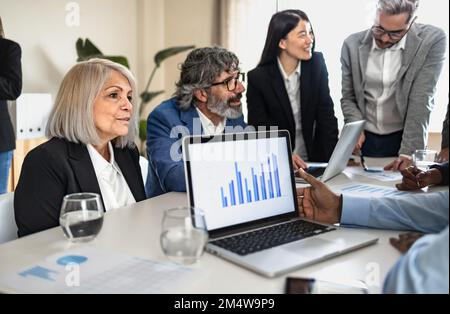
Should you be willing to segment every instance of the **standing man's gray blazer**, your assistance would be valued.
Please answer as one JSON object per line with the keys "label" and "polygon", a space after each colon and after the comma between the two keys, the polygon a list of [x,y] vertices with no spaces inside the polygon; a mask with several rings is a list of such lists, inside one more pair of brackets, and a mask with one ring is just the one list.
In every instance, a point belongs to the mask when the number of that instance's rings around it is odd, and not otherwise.
{"label": "standing man's gray blazer", "polygon": [[[408,33],[405,48],[403,52],[402,64],[396,82],[397,86],[395,98],[398,109],[404,121],[403,137],[399,154],[411,155],[415,149],[422,149],[426,147],[427,134],[431,110],[433,110],[436,85],[444,63],[446,47],[446,34],[440,29],[430,25],[414,24]],[[363,119],[365,118],[365,100],[364,96],[365,76],[369,54],[373,43],[372,32],[369,30],[351,35],[344,42],[341,53],[342,77],[342,94],[341,105],[346,123]]]}

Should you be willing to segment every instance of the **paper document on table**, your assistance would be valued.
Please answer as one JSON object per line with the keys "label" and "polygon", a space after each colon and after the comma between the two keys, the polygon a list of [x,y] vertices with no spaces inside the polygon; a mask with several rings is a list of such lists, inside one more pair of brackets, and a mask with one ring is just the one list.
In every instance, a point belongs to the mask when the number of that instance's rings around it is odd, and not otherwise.
{"label": "paper document on table", "polygon": [[310,167],[319,167],[326,168],[328,165],[328,163],[318,162],[307,162],[307,166]]}
{"label": "paper document on table", "polygon": [[400,172],[387,171],[377,172],[368,172],[363,169],[364,168],[358,167],[347,167],[344,172],[350,174],[359,175],[380,181],[386,182],[393,181],[400,181],[402,180],[402,176]]}
{"label": "paper document on table", "polygon": [[0,276],[0,282],[4,285],[11,287],[12,291],[23,293],[79,293],[83,294],[130,293],[134,294],[141,293],[170,293],[170,289],[187,281],[191,282],[194,278],[194,270],[189,268],[168,262],[158,262],[91,247],[84,247],[66,251],[62,253],[50,256],[44,260],[14,273]]}
{"label": "paper document on table", "polygon": [[397,190],[396,188],[392,188],[374,185],[366,184],[352,183],[354,184],[348,184],[339,186],[331,187],[333,191],[349,195],[369,197],[399,196],[411,193]]}

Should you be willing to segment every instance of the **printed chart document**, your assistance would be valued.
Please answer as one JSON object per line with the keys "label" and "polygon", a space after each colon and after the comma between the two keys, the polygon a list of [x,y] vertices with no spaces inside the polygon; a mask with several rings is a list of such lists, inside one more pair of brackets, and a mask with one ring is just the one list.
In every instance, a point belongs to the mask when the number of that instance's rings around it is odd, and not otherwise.
{"label": "printed chart document", "polygon": [[[393,196],[397,196],[407,194],[411,194],[412,192],[399,191],[395,188],[386,187],[368,184],[354,183],[350,183],[352,184],[347,184],[339,186],[332,187],[332,190],[338,193],[342,193],[344,194],[365,197],[376,197]],[[420,193],[419,191],[415,193]]]}
{"label": "printed chart document", "polygon": [[50,256],[42,261],[19,270],[12,274],[7,274],[0,277],[0,281],[18,293],[89,293],[96,294],[119,293],[170,293],[172,288],[189,281],[195,280],[193,269],[168,262],[158,262],[122,254],[115,252],[85,246],[77,249],[68,250],[62,253]]}
{"label": "printed chart document", "polygon": [[347,167],[344,172],[349,174],[358,175],[384,182],[396,181],[400,181],[402,180],[402,176],[400,172],[389,171],[375,172],[368,172],[363,169],[364,168],[358,167]]}

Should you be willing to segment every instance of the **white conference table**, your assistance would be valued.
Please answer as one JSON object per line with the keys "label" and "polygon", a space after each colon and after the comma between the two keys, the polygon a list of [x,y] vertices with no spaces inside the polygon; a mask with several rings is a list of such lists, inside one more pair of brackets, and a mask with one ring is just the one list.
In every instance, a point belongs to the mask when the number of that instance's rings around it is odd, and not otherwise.
{"label": "white conference table", "polygon": [[[380,240],[375,244],[290,273],[280,277],[268,279],[206,252],[199,261],[191,267],[202,275],[190,284],[174,288],[172,293],[201,294],[205,293],[222,294],[240,293],[249,294],[284,293],[285,278],[289,276],[314,278],[339,283],[362,280],[368,284],[371,293],[380,293],[385,275],[401,255],[389,243],[389,238],[398,235],[399,231],[367,230]],[[160,248],[159,239],[163,210],[187,204],[187,195],[183,193],[169,193],[161,196],[143,201],[130,206],[105,213],[103,228],[97,238],[88,245],[158,261],[168,261]],[[57,227],[0,245],[0,275],[12,272],[42,260],[46,257],[74,247],[65,238],[61,229]],[[393,187],[393,182],[375,182],[370,178],[343,173],[327,182],[332,186],[355,182],[366,183]],[[385,164],[387,159],[367,159],[367,163],[373,166]],[[0,292],[12,293],[16,292],[0,283]]]}

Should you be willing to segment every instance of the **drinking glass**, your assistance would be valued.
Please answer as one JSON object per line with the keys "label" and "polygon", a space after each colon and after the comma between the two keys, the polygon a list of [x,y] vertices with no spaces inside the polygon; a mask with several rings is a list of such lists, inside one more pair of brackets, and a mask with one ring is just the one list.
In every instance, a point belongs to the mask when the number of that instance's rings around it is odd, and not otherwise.
{"label": "drinking glass", "polygon": [[86,242],[94,239],[101,230],[103,223],[103,216],[104,212],[102,203],[99,195],[95,193],[77,193],[64,196],[60,214],[60,224],[66,237],[73,242]]}
{"label": "drinking glass", "polygon": [[201,210],[188,207],[179,207],[165,210],[162,221],[162,229],[160,237],[161,248],[166,256],[171,260],[179,264],[189,265],[197,262],[203,253],[208,240],[208,234],[204,215]]}
{"label": "drinking glass", "polygon": [[415,150],[415,151],[412,156],[413,160],[413,165],[422,170],[423,171],[427,171],[429,167],[430,166],[436,163],[437,153],[436,151],[432,150]]}

